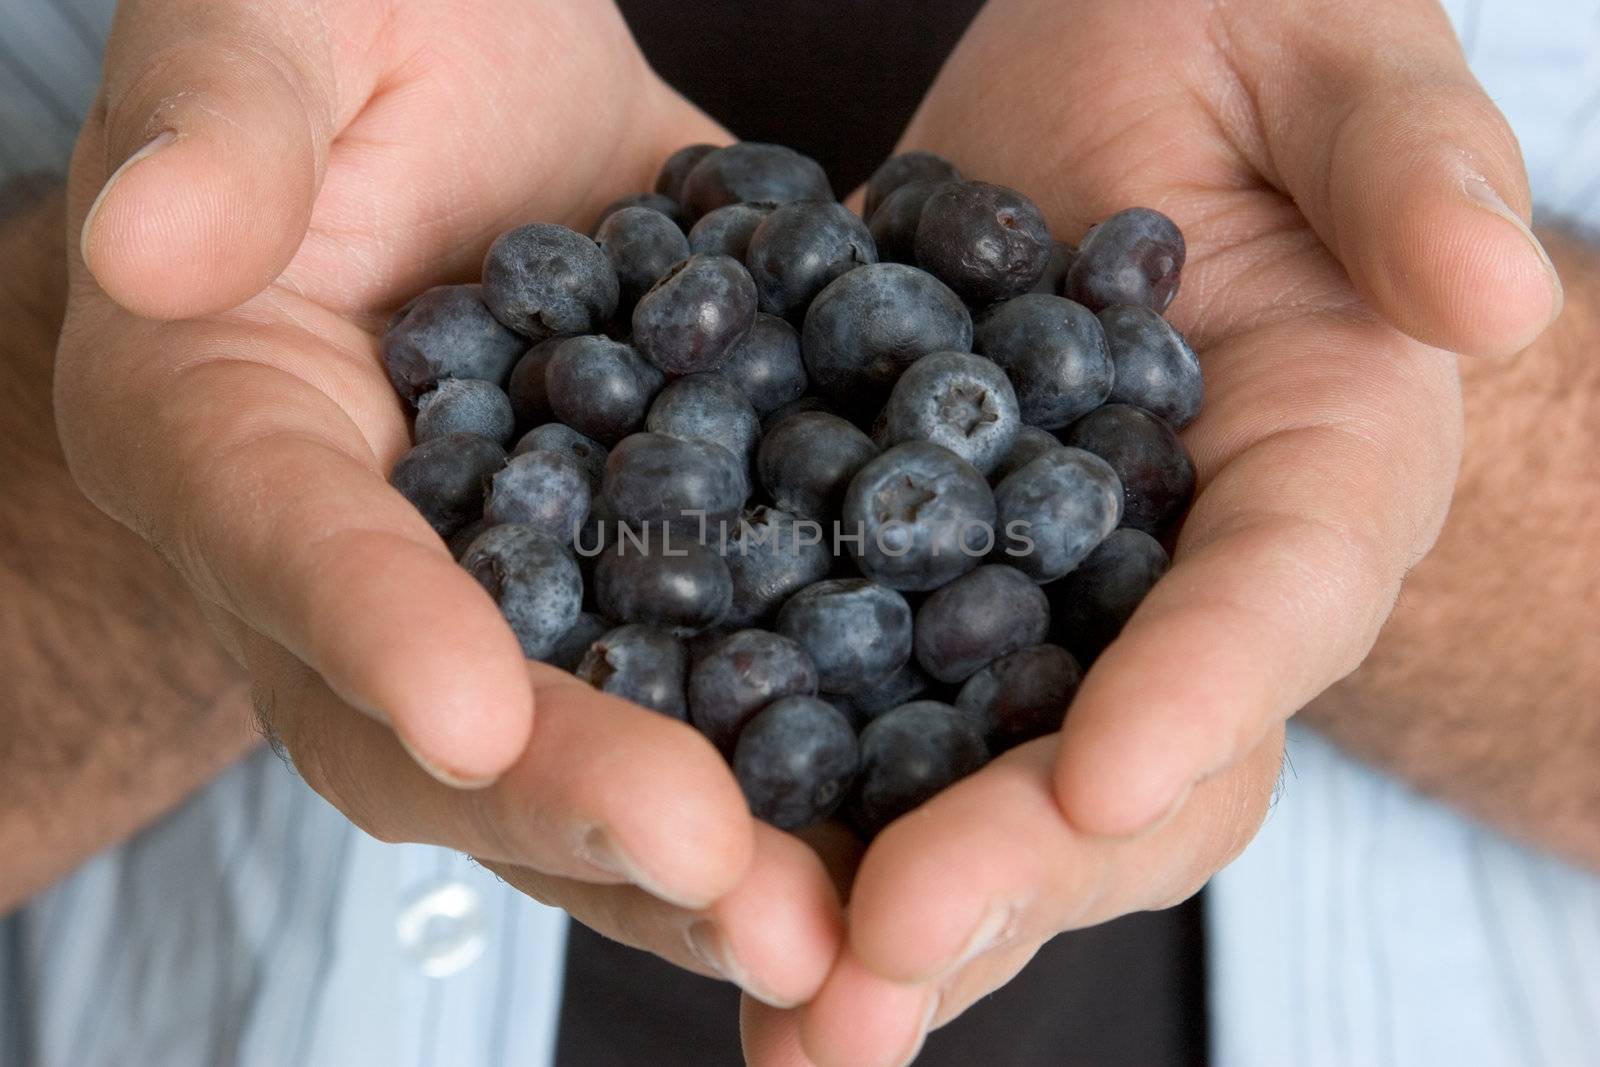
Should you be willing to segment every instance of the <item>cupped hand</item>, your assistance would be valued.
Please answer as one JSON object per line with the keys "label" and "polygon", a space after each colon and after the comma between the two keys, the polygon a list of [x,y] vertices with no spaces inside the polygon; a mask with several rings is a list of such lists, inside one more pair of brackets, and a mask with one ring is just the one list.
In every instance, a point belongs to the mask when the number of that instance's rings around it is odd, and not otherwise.
{"label": "cupped hand", "polygon": [[[687,963],[689,925],[749,987],[787,1004],[815,990],[838,944],[837,906],[817,858],[754,825],[725,766],[693,730],[593,693],[556,671],[527,663],[494,604],[384,476],[408,442],[407,420],[378,359],[376,333],[396,305],[431,284],[475,278],[486,247],[497,233],[535,217],[587,227],[607,199],[645,187],[671,149],[727,136],[654,77],[609,3],[495,0],[466,9],[448,2],[129,0],[119,11],[108,48],[104,88],[79,142],[71,178],[72,287],[55,380],[59,425],[73,473],[92,500],[154,544],[191,583],[232,651],[251,668],[264,714],[309,782],[364,827],[381,838],[434,842],[481,855],[521,888],[563,905],[609,932]],[[776,965],[760,938],[781,935],[794,942]],[[761,928],[752,899],[779,918]]]}
{"label": "cupped hand", "polygon": [[901,145],[944,153],[969,175],[1022,189],[1038,200],[1058,237],[1075,242],[1093,222],[1127,206],[1154,206],[1176,219],[1189,240],[1183,287],[1168,314],[1200,351],[1207,391],[1204,411],[1183,435],[1198,464],[1201,487],[1176,548],[1173,567],[1089,673],[1059,736],[1012,753],[888,829],[867,852],[850,894],[848,947],[813,1004],[791,1013],[746,1005],[746,1052],[757,1065],[809,1062],[856,1067],[903,1062],[927,1030],[1010,978],[1045,939],[1061,930],[1180,900],[1237,853],[1261,821],[1276,774],[1284,720],[1361,661],[1391,608],[1405,572],[1430,548],[1448,507],[1461,447],[1459,396],[1452,356],[1429,345],[1488,356],[1512,352],[1535,337],[1560,309],[1560,285],[1526,224],[1530,198],[1515,139],[1468,72],[1443,12],[1426,0],[1309,6],[1257,2],[1175,5],[1154,0],[1064,5],[1048,0],[995,0],[984,10],[937,81]]}

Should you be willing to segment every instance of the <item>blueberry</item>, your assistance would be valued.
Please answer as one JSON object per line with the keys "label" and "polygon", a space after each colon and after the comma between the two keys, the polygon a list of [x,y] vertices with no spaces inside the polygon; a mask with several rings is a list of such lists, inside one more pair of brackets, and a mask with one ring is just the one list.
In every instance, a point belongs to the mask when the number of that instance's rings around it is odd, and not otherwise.
{"label": "blueberry", "polygon": [[762,222],[774,211],[777,205],[765,203],[741,204],[729,204],[706,214],[688,231],[691,254],[720,253],[744,261],[753,235]]}
{"label": "blueberry", "polygon": [[437,387],[418,398],[415,437],[420,442],[458,432],[475,434],[492,440],[503,447],[510,442],[515,430],[515,421],[510,401],[504,391],[491,382],[472,379],[447,379],[439,382]]}
{"label": "blueberry", "polygon": [[808,654],[793,640],[772,632],[747,628],[722,638],[695,662],[689,677],[688,696],[691,721],[704,735],[725,752],[731,752],[747,722],[764,707],[780,698],[799,695],[812,696],[817,692],[818,674]]}
{"label": "blueberry", "polygon": [[1108,404],[1077,421],[1063,435],[1063,442],[1096,454],[1108,462],[1121,481],[1126,498],[1122,524],[1157,535],[1182,516],[1194,494],[1197,476],[1192,460],[1170,425],[1143,409],[1121,404]]}
{"label": "blueberry", "polygon": [[989,183],[968,181],[948,185],[935,192],[926,202],[916,231],[915,248],[918,264],[941,279],[970,304],[982,305],[1029,292],[1048,264],[1052,243],[1044,218],[1031,200],[1015,190]]}
{"label": "blueberry", "polygon": [[830,579],[808,586],[792,596],[778,614],[777,631],[798,643],[809,654],[817,670],[819,688],[825,692],[850,693],[870,688],[901,667],[910,657],[912,646],[912,613],[904,597],[892,589],[861,579]]}
{"label": "blueberry", "polygon": [[1113,360],[1100,321],[1084,306],[1058,296],[1025,294],[992,308],[976,322],[973,348],[1005,369],[1015,387],[1023,422],[1049,430],[1059,429],[1106,402],[1114,386]]}
{"label": "blueberry", "polygon": [[954,352],[942,352],[926,356],[908,368],[893,389],[885,409],[886,443],[890,445],[911,441],[926,441],[946,447],[986,474],[994,469],[1011,449],[1021,425],[1017,397],[1004,370],[983,356]]}
{"label": "blueberry", "polygon": [[1202,372],[1197,357],[1182,335],[1158,314],[1145,307],[1120,305],[1107,308],[1099,314],[1115,367],[1115,385],[1110,395],[1113,401],[1137,406],[1152,412],[1177,429],[1183,429],[1199,412],[1203,396]]}
{"label": "blueberry", "polygon": [[673,381],[657,396],[646,418],[646,431],[689,440],[698,440],[720,445],[747,463],[753,453],[760,434],[760,423],[755,411],[738,387],[719,376],[708,374],[695,374]]}
{"label": "blueberry", "polygon": [[483,302],[481,285],[448,285],[431,288],[404,306],[389,325],[381,342],[382,356],[389,379],[402,398],[413,402],[443,379],[475,379],[501,384],[526,346],[525,340],[499,323]]}
{"label": "blueberry", "polygon": [[1029,292],[1057,296],[1062,295],[1067,274],[1077,254],[1077,249],[1072,245],[1059,241],[1053,241],[1050,255],[1045,271]]}
{"label": "blueberry", "polygon": [[785,404],[774,410],[763,419],[763,431],[768,431],[792,415],[814,412],[820,412],[830,414],[839,414],[826,399],[814,394],[808,394]]}
{"label": "blueberry", "polygon": [[864,215],[870,218],[887,197],[898,189],[911,183],[927,181],[960,181],[963,177],[951,162],[937,154],[925,151],[911,151],[893,157],[881,164],[868,180],[865,192]]}
{"label": "blueberry", "polygon": [[627,207],[610,214],[595,232],[595,242],[607,256],[617,274],[620,287],[620,309],[631,309],[651,286],[675,264],[690,255],[688,240],[675,222],[660,212],[644,207]]}
{"label": "blueberry", "polygon": [[749,242],[746,263],[756,286],[760,311],[782,316],[800,316],[819,292],[838,277],[861,265],[877,262],[876,248],[864,222],[842,204],[831,201],[801,201],[778,207],[757,228]]}
{"label": "blueberry", "polygon": [[1123,488],[1113,467],[1096,455],[1078,448],[1057,447],[1028,462],[1001,482],[994,491],[1001,539],[994,555],[1039,583],[1056,580],[1074,568],[1115,528],[1123,515]]}
{"label": "blueberry", "polygon": [[756,289],[747,271],[738,261],[724,255],[702,253],[677,264],[640,299],[633,313],[634,342],[646,359],[670,376],[715,370],[750,330],[756,313]]}
{"label": "blueberry", "polygon": [[972,318],[958,296],[937,279],[923,271],[900,264],[874,264],[844,274],[820,293],[809,308],[802,331],[802,349],[811,383],[822,393],[845,407],[878,409],[903,370],[921,357],[936,351],[970,351],[972,339]]}
{"label": "blueberry", "polygon": [[535,344],[518,360],[508,379],[507,389],[517,427],[530,427],[551,421],[555,417],[548,398],[546,372],[549,361],[567,338],[551,338]]}
{"label": "blueberry", "polygon": [[511,454],[513,458],[528,452],[539,451],[555,452],[570,458],[582,469],[588,481],[592,495],[598,495],[608,452],[605,446],[561,423],[549,422],[531,429],[518,441]]}
{"label": "blueberry", "polygon": [[688,664],[684,643],[663,629],[639,623],[629,623],[613,629],[592,643],[575,672],[577,677],[599,690],[680,720],[687,719],[685,687]]}
{"label": "blueberry", "polygon": [[699,534],[703,523],[714,528],[717,523],[730,522],[740,513],[749,490],[743,461],[719,445],[642,432],[624,439],[610,452],[602,484],[602,498],[613,516],[623,522],[656,530],[666,524],[679,534]]}
{"label": "blueberry", "polygon": [[1016,438],[1007,454],[990,474],[991,483],[997,485],[1013,472],[1044,453],[1059,446],[1059,440],[1048,431],[1024,424],[1019,430]]}
{"label": "blueberry", "polygon": [[600,233],[613,216],[626,210],[641,209],[653,211],[667,218],[682,237],[685,220],[681,205],[669,196],[652,192],[626,195],[613,201],[604,208],[596,220],[593,230],[597,243]]}
{"label": "blueberry", "polygon": [[1186,252],[1182,232],[1165,214],[1146,208],[1132,208],[1117,213],[1090,230],[1081,243],[1065,282],[1064,294],[1096,311],[1118,304],[1143,306],[1158,313],[1166,311],[1178,289]]}
{"label": "blueberry", "polygon": [[1092,660],[1115,639],[1154,584],[1165,574],[1171,561],[1160,543],[1142,531],[1124,527],[1112,532],[1081,564],[1059,581],[1044,587],[1050,598],[1057,639],[1087,660]]}
{"label": "blueberry", "polygon": [[925,205],[934,195],[953,183],[947,180],[912,181],[896,189],[872,211],[867,214],[869,234],[873,237],[880,261],[916,265],[915,245],[917,232]]}
{"label": "blueberry", "polygon": [[582,580],[577,565],[566,548],[555,538],[534,527],[520,524],[495,525],[483,533],[466,551],[460,563],[491,594],[519,640],[525,657],[539,661],[550,655],[577,620],[583,600]]}
{"label": "blueberry", "polygon": [[876,684],[855,694],[840,694],[832,697],[833,702],[854,721],[866,722],[894,708],[922,697],[930,689],[931,681],[913,659]]}
{"label": "blueberry", "polygon": [[660,528],[646,530],[634,538],[629,531],[619,531],[618,543],[599,556],[595,572],[595,592],[597,608],[608,617],[652,624],[685,635],[716,625],[731,607],[732,581],[725,563],[715,551]]}
{"label": "blueberry", "polygon": [[1067,709],[1083,678],[1082,668],[1070,652],[1057,646],[1042,644],[1016,650],[992,662],[969,678],[957,697],[956,706],[982,723],[989,746],[996,754],[1059,730]]}
{"label": "blueberry", "polygon": [[732,604],[723,624],[743,627],[769,624],[785,600],[800,589],[827,578],[835,560],[824,530],[817,526],[805,525],[796,515],[774,508],[758,507],[747,512],[730,529],[722,552],[733,582]]}
{"label": "blueberry", "polygon": [[879,451],[863,432],[843,418],[823,412],[801,412],[773,424],[762,439],[757,452],[757,468],[762,485],[777,507],[811,519],[830,519],[838,515],[851,480]]}
{"label": "blueberry", "polygon": [[826,702],[810,696],[794,696],[778,700],[756,715],[742,733],[732,759],[733,771],[755,817],[783,830],[799,830],[827,818],[844,800],[859,768],[859,745],[848,718]]}
{"label": "blueberry", "polygon": [[930,676],[942,682],[958,683],[1001,656],[1044,640],[1049,634],[1050,616],[1048,599],[1039,586],[1015,568],[988,563],[933,592],[918,608],[915,620],[915,653],[917,661]]}
{"label": "blueberry", "polygon": [[949,450],[927,442],[910,442],[893,447],[866,464],[851,483],[842,510],[846,534],[861,534],[861,542],[850,546],[863,575],[898,590],[925,591],[938,588],[978,566],[995,539],[995,497],[980,472]]}
{"label": "blueberry", "polygon": [[535,450],[514,457],[492,477],[484,508],[485,518],[494,523],[520,523],[534,526],[565,544],[570,544],[578,528],[588,516],[591,499],[589,476],[573,458],[559,452]]}
{"label": "blueberry", "polygon": [[664,162],[658,174],[654,187],[654,191],[675,201],[681,201],[685,181],[690,171],[706,156],[718,149],[717,145],[698,143],[685,146],[672,153]]}
{"label": "blueberry", "polygon": [[458,562],[462,559],[467,549],[480,535],[494,524],[481,517],[464,526],[447,538],[447,546],[453,558]]}
{"label": "blueberry", "polygon": [[544,662],[561,670],[571,673],[577,670],[592,644],[613,628],[612,624],[593,612],[582,611],[572,626],[545,658]]}
{"label": "blueberry", "polygon": [[546,368],[547,398],[556,417],[571,428],[602,443],[611,444],[642,427],[652,399],[662,386],[663,378],[633,347],[597,335],[568,339],[551,355]]}
{"label": "blueberry", "polygon": [[847,804],[847,816],[859,833],[870,839],[897,818],[916,808],[947,787],[982,768],[990,756],[976,724],[968,714],[946,704],[924,700],[905,704],[881,715],[866,726],[860,737],[861,761],[856,784]]}
{"label": "blueberry", "polygon": [[615,312],[619,298],[619,282],[608,258],[591,239],[564,226],[536,222],[505,233],[492,244],[483,264],[483,299],[496,318],[507,327],[535,340],[594,332]]}
{"label": "blueberry", "polygon": [[703,156],[688,173],[684,180],[681,199],[690,216],[696,219],[717,208],[740,202],[788,203],[799,200],[833,200],[834,195],[823,168],[813,160],[784,146],[752,142],[744,142],[718,149]]}
{"label": "blueberry", "polygon": [[418,444],[400,457],[390,475],[390,484],[418,509],[436,532],[445,539],[481,516],[488,479],[505,463],[505,452],[496,442],[472,434],[454,433]]}
{"label": "blueberry", "polygon": [[758,313],[748,335],[734,347],[717,373],[740,389],[759,417],[765,417],[784,405],[803,397],[808,384],[797,331],[786,321],[775,316]]}

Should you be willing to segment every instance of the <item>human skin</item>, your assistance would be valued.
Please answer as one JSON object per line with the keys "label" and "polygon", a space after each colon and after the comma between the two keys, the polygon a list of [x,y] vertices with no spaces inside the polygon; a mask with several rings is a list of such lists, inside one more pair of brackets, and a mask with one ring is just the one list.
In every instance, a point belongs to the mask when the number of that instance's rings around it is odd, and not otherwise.
{"label": "human skin", "polygon": [[[160,547],[210,606],[230,647],[251,669],[262,708],[311,782],[378,837],[437,841],[483,854],[515,884],[675,960],[736,977],[774,1003],[816,1000],[803,1014],[752,1019],[826,1062],[891,1062],[919,1039],[930,1005],[945,1019],[1002,978],[1056,929],[1183,898],[1249,840],[1276,774],[1282,719],[1358,662],[1443,517],[1460,441],[1452,363],[1394,328],[1360,298],[1418,337],[1489,355],[1521,348],[1554,314],[1560,290],[1518,218],[1528,199],[1513,141],[1466,75],[1436,8],[1409,3],[1351,14],[1352,24],[1310,36],[1301,11],[1239,5],[1150,43],[1147,26],[1174,28],[1168,10],[1138,3],[1073,10],[1018,0],[991,4],[906,137],[986,176],[1035,192],[1061,235],[1134,201],[1168,209],[1194,238],[1187,281],[1172,314],[1206,354],[1211,405],[1188,433],[1205,483],[1172,573],[1088,680],[1064,739],[1027,745],[886,834],[867,855],[852,894],[850,950],[833,962],[840,920],[816,860],[751,824],[706,745],[629,710],[521,663],[488,602],[380,480],[404,442],[404,420],[376,371],[371,331],[403,296],[432,281],[465,277],[495,231],[532,215],[579,222],[615,193],[645,186],[657,161],[680,142],[724,136],[652,80],[603,5],[548,4],[534,41],[503,40],[504,19],[443,42],[419,29],[430,5],[127,5],[118,19],[103,102],[79,145],[70,230],[80,254],[56,387],[68,457],[91,498]],[[659,799],[607,787],[602,753],[628,766],[630,785],[690,802],[668,829],[627,822],[627,810]],[[996,899],[1005,946],[947,976]],[[602,870],[573,843],[597,824],[624,853]],[[981,875],[931,898],[921,864],[936,861]],[[1419,102],[1446,109],[1450,144],[1402,121]],[[714,964],[695,959],[684,932],[715,908]],[[1434,66],[1398,64],[1364,45],[1374,26]],[[472,107],[450,98],[462,69],[514,71],[514,77],[472,85]],[[569,104],[602,83],[631,105],[593,113]],[[1503,199],[1496,210],[1468,196],[1463,160]],[[492,136],[533,99],[551,121]],[[125,169],[82,226],[106,178],[147,142],[158,146]],[[572,150],[588,137],[609,147],[607,160]],[[1016,85],[1053,87],[1016,108]],[[464,178],[450,166],[461,155],[484,162]],[[1363,112],[1337,85],[1380,103]],[[602,752],[600,734],[638,741]],[[987,842],[996,819],[1019,831]],[[551,760],[559,746],[595,759]],[[554,813],[530,830],[527,811]],[[790,935],[806,950],[774,951]]]}
{"label": "human skin", "polygon": [[1075,242],[1094,221],[1134,204],[1171,215],[1190,238],[1182,288],[1168,314],[1203,355],[1207,406],[1183,436],[1199,468],[1199,491],[1176,547],[1172,567],[1086,678],[1059,737],[1023,746],[888,829],[864,855],[850,890],[848,947],[814,1001],[788,1014],[747,1006],[747,1053],[754,1062],[859,1066],[906,1062],[927,1032],[1009,978],[1050,935],[1126,912],[1167,905],[1195,891],[1255,833],[1277,778],[1284,720],[1357,666],[1371,648],[1408,572],[1425,556],[1445,519],[1461,453],[1461,406],[1454,351],[1499,358],[1527,347],[1559,311],[1564,296],[1548,258],[1527,227],[1528,193],[1516,141],[1468,71],[1443,12],[1432,2],[1302,5],[1253,2],[1178,7],[1155,0],[1068,6],[1043,0],[992,0],[972,26],[909,127],[900,147],[936,150],[967,172],[1035,194],[1056,236]]}

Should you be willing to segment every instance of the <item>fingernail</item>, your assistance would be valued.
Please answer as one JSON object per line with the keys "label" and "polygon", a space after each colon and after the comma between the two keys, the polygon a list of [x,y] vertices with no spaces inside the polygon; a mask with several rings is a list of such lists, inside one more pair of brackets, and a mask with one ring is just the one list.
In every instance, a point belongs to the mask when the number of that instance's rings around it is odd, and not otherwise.
{"label": "fingernail", "polygon": [[1552,289],[1552,307],[1550,321],[1554,321],[1564,307],[1564,288],[1548,252],[1528,225],[1506,202],[1486,179],[1480,175],[1469,174],[1464,183],[1466,192],[1481,206],[1515,226],[1535,251],[1549,278]]}
{"label": "fingernail", "polygon": [[972,931],[959,954],[953,961],[938,972],[940,977],[956,971],[979,956],[992,949],[1010,935],[1016,914],[1016,908],[1008,902],[997,901],[991,904]]}
{"label": "fingernail", "polygon": [[601,871],[619,878],[666,902],[692,910],[708,906],[710,901],[689,899],[667,891],[648,875],[632,856],[620,846],[605,826],[593,826],[580,835],[573,852],[581,859]]}
{"label": "fingernail", "polygon": [[108,195],[121,177],[133,167],[176,139],[176,131],[166,130],[159,133],[125,160],[109,177],[95,198],[85,218],[80,236],[80,255],[87,264],[90,238],[97,215]]}
{"label": "fingernail", "polygon": [[496,781],[497,777],[475,779],[462,776],[446,770],[426,758],[407,741],[402,735],[396,734],[402,746],[415,763],[436,780],[452,788],[463,790],[475,790],[488,787]]}
{"label": "fingernail", "polygon": [[939,1010],[941,1002],[940,990],[934,989],[930,993],[919,1030],[907,1055],[897,1061],[897,1067],[908,1067],[920,1054]]}
{"label": "fingernail", "polygon": [[776,997],[752,981],[732,952],[727,940],[715,923],[707,920],[692,923],[686,930],[686,942],[691,955],[703,965],[722,978],[734,984],[753,998],[775,1008],[784,1009],[795,1007],[797,1003]]}

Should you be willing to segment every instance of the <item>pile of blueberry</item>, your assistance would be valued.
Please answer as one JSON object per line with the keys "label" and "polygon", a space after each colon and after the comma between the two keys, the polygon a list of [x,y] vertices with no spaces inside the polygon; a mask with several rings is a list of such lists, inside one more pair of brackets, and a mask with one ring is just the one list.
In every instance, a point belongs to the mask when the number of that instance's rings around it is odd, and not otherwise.
{"label": "pile of blueberry", "polygon": [[1036,205],[1016,190],[963,178],[949,161],[921,152],[889,159],[867,185],[864,222],[838,201],[816,162],[779,145],[686,147],[669,158],[653,191],[611,204],[590,236],[539,222],[504,233],[487,252],[481,283],[433,287],[399,310],[382,342],[392,384],[415,409],[416,445],[398,461],[391,478],[495,599],[529,657],[572,671],[595,687],[694,724],[727,756],[756,816],[791,830],[841,812],[867,837],[1005,749],[1056,730],[1088,664],[1111,641],[1168,564],[1166,548],[1194,493],[1195,468],[1175,432],[1197,415],[1203,389],[1196,354],[1162,316],[1177,289],[1186,251],[1177,226],[1152,209],[1125,209],[1091,229],[1076,248],[1053,240]]}

